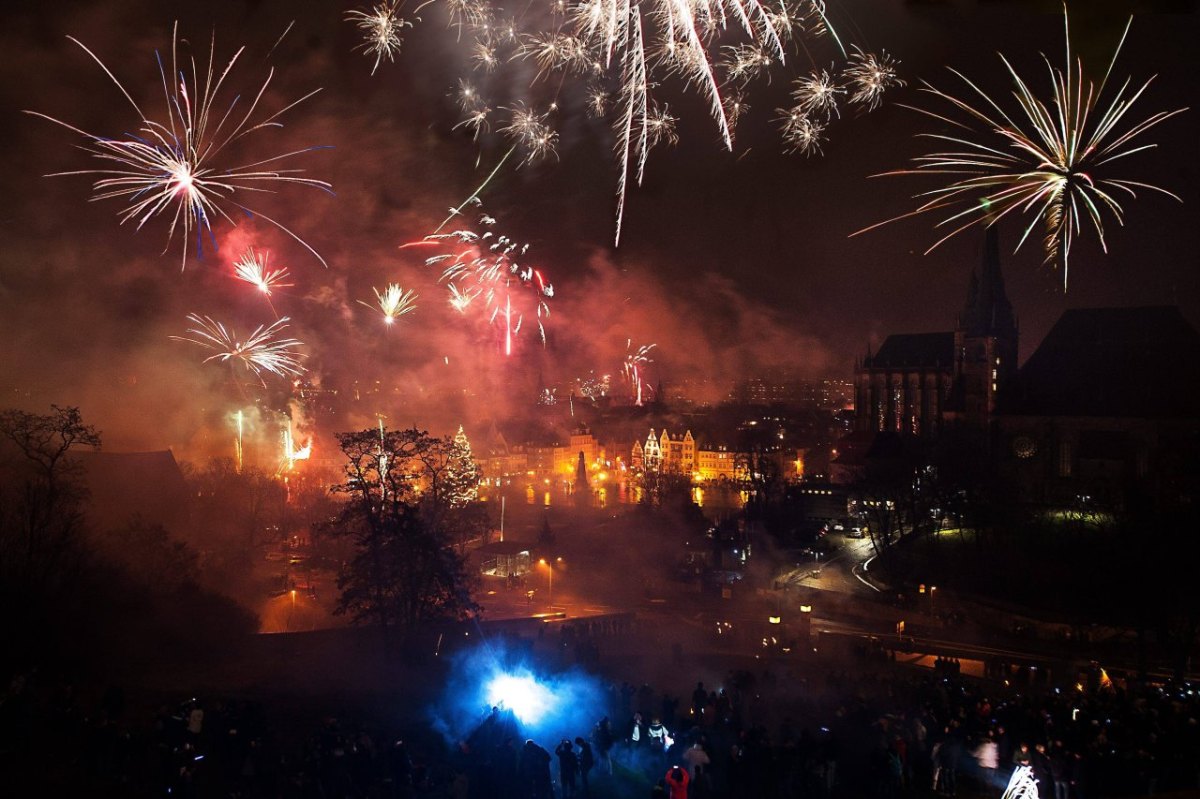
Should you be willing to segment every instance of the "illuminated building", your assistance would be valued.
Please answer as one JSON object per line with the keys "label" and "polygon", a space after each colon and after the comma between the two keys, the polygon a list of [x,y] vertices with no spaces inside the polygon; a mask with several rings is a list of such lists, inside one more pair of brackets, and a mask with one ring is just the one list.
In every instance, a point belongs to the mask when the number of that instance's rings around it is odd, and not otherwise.
{"label": "illuminated building", "polygon": [[703,481],[718,480],[733,480],[741,471],[738,466],[736,454],[723,445],[706,445],[697,450],[696,468],[695,473],[698,479]]}
{"label": "illuminated building", "polygon": [[600,459],[601,449],[598,441],[586,425],[581,425],[571,432],[567,449],[567,453],[570,458],[577,458],[579,453],[583,453],[585,462],[589,464],[595,463]]}
{"label": "illuminated building", "polygon": [[644,442],[637,442],[633,445],[630,462],[632,469],[644,471],[657,471],[691,475],[695,481],[726,480],[740,479],[744,475],[746,461],[745,456],[739,460],[738,453],[721,444],[698,445],[689,429],[680,437],[673,438],[665,428],[659,435],[652,429]]}
{"label": "illuminated building", "polygon": [[696,468],[696,444],[689,429],[682,438],[673,439],[665,428],[659,436],[651,429],[644,444],[636,442],[632,453],[631,462],[645,471],[656,471],[685,474],[692,474]]}
{"label": "illuminated building", "polygon": [[1000,267],[997,227],[987,227],[981,268],[971,276],[967,300],[954,331],[945,332],[889,335],[877,353],[869,353],[855,367],[855,428],[860,431],[887,432],[918,436],[936,435],[947,421],[958,421],[985,428],[996,412],[996,399],[1003,386],[1016,372],[1018,329],[1012,307],[1006,295]]}
{"label": "illuminated building", "polygon": [[730,399],[739,404],[757,406],[774,406],[781,405],[812,409],[839,410],[851,406],[854,398],[854,382],[832,378],[814,379],[798,378],[785,369],[771,369],[763,376],[748,378],[737,383],[731,392]]}

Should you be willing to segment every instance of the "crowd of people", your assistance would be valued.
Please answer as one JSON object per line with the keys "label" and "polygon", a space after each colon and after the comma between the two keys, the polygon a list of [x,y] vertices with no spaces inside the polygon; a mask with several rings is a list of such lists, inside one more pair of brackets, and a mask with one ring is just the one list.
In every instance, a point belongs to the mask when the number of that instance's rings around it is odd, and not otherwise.
{"label": "crowd of people", "polygon": [[48,795],[81,790],[92,796],[277,797],[416,799],[589,799],[593,796],[675,799],[766,799],[928,796],[999,797],[1015,768],[1029,766],[1040,799],[1084,799],[1200,788],[1200,691],[1188,685],[1138,683],[1006,685],[1001,679],[966,677],[957,661],[943,660],[931,671],[855,660],[787,663],[786,671],[729,671],[718,684],[657,690],[649,685],[609,684],[596,699],[599,717],[588,728],[545,742],[500,707],[485,711],[479,724],[452,743],[429,729],[400,731],[329,718],[299,730],[252,701],[183,698],[147,713],[116,688],[83,697],[70,683],[30,672],[13,676],[0,695],[0,770]]}
{"label": "crowd of people", "polygon": [[[596,776],[582,777],[584,757],[605,788],[620,783],[623,791],[605,795],[642,796],[636,785],[648,784],[651,796],[666,799],[833,797],[968,796],[999,797],[1017,768],[1029,766],[1039,799],[1092,799],[1099,796],[1148,795],[1165,789],[1200,789],[1200,692],[1186,685],[1146,684],[1031,686],[962,677],[960,662],[943,658],[930,672],[826,670],[815,680],[811,668],[787,674],[732,672],[714,689],[698,682],[684,711],[677,695],[627,683],[609,688],[608,701],[613,713],[598,720],[588,736],[563,741],[555,750],[559,766],[554,772],[548,751],[539,759],[546,764],[540,790],[520,782],[497,785],[490,777],[491,749],[473,740],[477,759],[460,766],[468,787],[463,796],[536,797],[589,795]],[[541,748],[530,739],[526,750]]]}

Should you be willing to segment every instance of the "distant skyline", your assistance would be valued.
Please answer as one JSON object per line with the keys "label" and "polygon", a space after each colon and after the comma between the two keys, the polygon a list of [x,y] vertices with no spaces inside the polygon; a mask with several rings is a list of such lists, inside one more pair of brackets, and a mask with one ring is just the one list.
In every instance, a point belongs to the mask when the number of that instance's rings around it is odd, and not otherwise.
{"label": "distant skyline", "polygon": [[[652,151],[643,187],[630,187],[620,248],[612,248],[616,177],[610,127],[585,115],[583,81],[563,83],[554,125],[561,141],[557,159],[501,172],[481,198],[497,229],[531,246],[525,259],[553,282],[544,350],[531,326],[522,330],[512,359],[499,356],[488,324],[455,314],[420,248],[398,249],[432,232],[504,156],[508,143],[496,132],[474,141],[462,130],[453,93],[469,65],[467,51],[433,6],[405,38],[396,61],[378,65],[354,50],[359,33],[342,15],[352,4],[255,0],[208,5],[133,0],[116,3],[8,4],[0,13],[1,101],[0,273],[0,404],[79,404],[116,448],[186,446],[231,408],[264,401],[286,410],[286,385],[239,385],[196,348],[167,338],[184,332],[188,312],[210,315],[245,333],[276,318],[261,296],[230,278],[231,263],[247,245],[266,247],[297,284],[271,297],[275,312],[293,317],[290,333],[305,342],[311,379],[333,388],[380,380],[398,387],[389,405],[337,423],[369,425],[376,411],[436,429],[521,410],[534,399],[505,393],[522,373],[558,383],[589,372],[617,375],[628,347],[656,343],[646,380],[653,385],[705,374],[717,386],[782,365],[805,376],[850,378],[854,360],[893,333],[952,330],[982,248],[983,232],[970,231],[926,257],[935,218],[902,221],[851,239],[850,233],[913,208],[911,195],[937,185],[928,179],[867,177],[907,165],[930,122],[899,104],[928,106],[920,81],[953,87],[952,65],[998,94],[1006,90],[1002,51],[1040,92],[1048,87],[1039,51],[1061,62],[1062,8],[1057,2],[830,0],[830,12],[847,39],[898,58],[907,87],[888,92],[879,111],[846,113],[830,126],[824,156],[784,155],[774,109],[786,105],[791,77],[833,61],[835,50],[826,40],[753,86],[732,154],[723,150],[700,96],[667,84],[662,91],[679,117],[680,146]],[[215,226],[220,249],[179,268],[179,240],[163,255],[167,219],[118,225],[119,201],[92,202],[89,177],[42,177],[45,173],[92,168],[69,132],[18,111],[40,111],[97,133],[120,136],[138,123],[120,91],[67,35],[85,42],[148,109],[162,107],[154,50],[168,51],[173,21],[201,56],[214,36],[218,65],[246,44],[224,97],[256,90],[272,63],[278,69],[264,103],[272,111],[320,86],[323,91],[282,117],[284,127],[246,140],[247,160],[299,146],[332,145],[295,160],[307,176],[330,181],[336,197],[297,187],[255,199],[254,207],[286,223],[321,253],[330,269],[260,219]],[[1090,237],[1075,246],[1069,294],[1042,264],[1035,241],[1012,254],[1020,230],[1008,220],[1001,226],[1001,268],[1020,327],[1024,360],[1066,307],[1177,304],[1194,325],[1200,318],[1200,280],[1196,245],[1200,127],[1193,109],[1146,137],[1159,146],[1130,160],[1129,172],[1177,192],[1185,202],[1146,192],[1127,204],[1127,226],[1109,223],[1107,257]],[[1114,75],[1156,79],[1138,105],[1143,113],[1195,105],[1200,15],[1192,2],[1106,2],[1072,7],[1073,47],[1097,70],[1110,54],[1131,8],[1137,15]],[[508,102],[543,103],[559,84],[533,78],[530,62],[515,62],[489,87]],[[418,291],[417,309],[388,328],[362,302],[391,282]]]}

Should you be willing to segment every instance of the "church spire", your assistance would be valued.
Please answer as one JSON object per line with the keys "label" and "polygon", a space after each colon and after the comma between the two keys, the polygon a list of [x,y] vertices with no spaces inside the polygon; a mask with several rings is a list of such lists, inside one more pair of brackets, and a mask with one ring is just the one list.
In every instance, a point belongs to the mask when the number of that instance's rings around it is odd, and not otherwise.
{"label": "church spire", "polygon": [[973,272],[970,280],[967,303],[960,321],[960,327],[970,335],[986,335],[1015,330],[1015,321],[1011,305],[1007,297],[1000,263],[998,225],[994,222],[985,228],[985,237],[979,273]]}

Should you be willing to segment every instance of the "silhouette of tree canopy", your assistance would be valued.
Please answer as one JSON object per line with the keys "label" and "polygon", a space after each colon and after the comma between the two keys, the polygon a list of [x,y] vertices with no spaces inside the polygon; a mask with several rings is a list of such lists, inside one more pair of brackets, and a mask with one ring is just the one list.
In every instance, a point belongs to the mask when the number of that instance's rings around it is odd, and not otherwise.
{"label": "silhouette of tree canopy", "polygon": [[0,528],[0,572],[6,585],[12,588],[19,586],[39,590],[51,588],[52,584],[68,578],[70,561],[76,556],[75,545],[82,531],[86,493],[82,484],[80,466],[67,456],[76,447],[99,448],[101,439],[98,430],[83,422],[78,408],[52,405],[50,414],[36,414],[14,409],[0,411]]}
{"label": "silhouette of tree canopy", "polygon": [[117,530],[92,530],[87,519],[88,499],[82,466],[71,454],[81,447],[99,447],[101,434],[83,421],[78,408],[53,406],[47,415],[15,410],[0,410],[0,642],[0,670],[13,665],[107,664],[126,673],[135,668],[158,669],[176,659],[196,660],[229,651],[241,637],[255,633],[257,619],[233,601],[197,584],[199,564],[196,552],[174,539],[165,528],[135,519]]}
{"label": "silhouette of tree canopy", "polygon": [[345,481],[332,489],[345,498],[329,531],[352,538],[355,552],[338,579],[341,598],[336,612],[349,615],[356,623],[372,623],[391,633],[406,634],[425,622],[470,616],[477,609],[470,596],[471,580],[462,554],[453,546],[461,536],[463,520],[449,497],[458,493],[455,478],[447,475],[462,465],[453,458],[457,450],[452,439],[439,439],[415,428],[403,430],[375,429],[336,434],[345,459]]}

